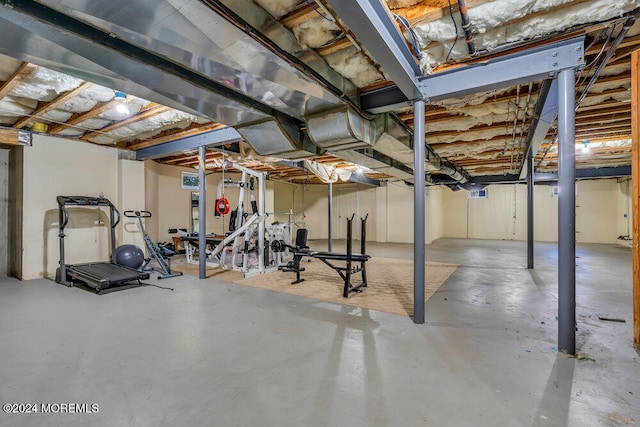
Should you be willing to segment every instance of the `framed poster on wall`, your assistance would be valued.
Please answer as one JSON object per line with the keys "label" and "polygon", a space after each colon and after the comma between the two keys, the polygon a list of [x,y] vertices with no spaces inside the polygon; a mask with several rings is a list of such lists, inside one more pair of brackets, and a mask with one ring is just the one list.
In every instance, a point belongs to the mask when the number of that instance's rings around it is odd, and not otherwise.
{"label": "framed poster on wall", "polygon": [[199,190],[199,173],[181,172],[181,188],[191,190]]}

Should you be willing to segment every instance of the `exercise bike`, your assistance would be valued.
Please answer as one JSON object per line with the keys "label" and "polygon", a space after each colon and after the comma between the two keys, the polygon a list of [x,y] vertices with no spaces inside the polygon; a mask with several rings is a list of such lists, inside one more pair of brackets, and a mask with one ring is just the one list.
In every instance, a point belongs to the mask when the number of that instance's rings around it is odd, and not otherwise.
{"label": "exercise bike", "polygon": [[137,218],[139,222],[140,228],[143,234],[143,239],[147,247],[149,257],[145,259],[145,262],[141,268],[141,272],[148,268],[148,265],[152,259],[156,261],[160,267],[160,274],[159,279],[163,279],[172,277],[181,276],[182,272],[171,272],[169,257],[175,254],[175,252],[165,248],[161,247],[151,239],[147,233],[142,220],[144,218],[149,218],[153,215],[148,211],[129,211],[124,211],[124,216],[130,218]]}

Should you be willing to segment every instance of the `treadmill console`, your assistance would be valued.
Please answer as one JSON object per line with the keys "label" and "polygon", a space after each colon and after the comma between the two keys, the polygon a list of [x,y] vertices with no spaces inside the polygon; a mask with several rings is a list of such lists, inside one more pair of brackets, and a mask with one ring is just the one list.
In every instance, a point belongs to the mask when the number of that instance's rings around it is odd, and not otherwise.
{"label": "treadmill console", "polygon": [[77,206],[112,206],[111,202],[105,198],[96,197],[78,196],[58,196],[57,199],[59,205],[62,206],[68,205]]}

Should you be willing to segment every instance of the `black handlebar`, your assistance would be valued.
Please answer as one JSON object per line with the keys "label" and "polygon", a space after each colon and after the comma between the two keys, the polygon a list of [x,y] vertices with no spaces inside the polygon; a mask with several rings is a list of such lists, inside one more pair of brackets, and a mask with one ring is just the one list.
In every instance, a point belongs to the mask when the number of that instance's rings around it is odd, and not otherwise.
{"label": "black handlebar", "polygon": [[136,211],[129,210],[125,211],[124,212],[125,217],[132,218],[148,218],[152,217],[152,216],[151,212],[144,210],[140,211]]}
{"label": "black handlebar", "polygon": [[[114,228],[118,225],[121,219],[121,217],[120,212],[114,207],[116,206],[111,206],[112,212],[116,215],[112,215],[112,222],[111,227]],[[116,217],[114,216],[117,216],[117,218],[114,222],[113,219]]]}
{"label": "black handlebar", "polygon": [[64,207],[61,207],[61,211],[63,214],[63,219],[62,224],[59,225],[59,228],[63,229],[67,226],[69,219],[69,215],[67,211]]}

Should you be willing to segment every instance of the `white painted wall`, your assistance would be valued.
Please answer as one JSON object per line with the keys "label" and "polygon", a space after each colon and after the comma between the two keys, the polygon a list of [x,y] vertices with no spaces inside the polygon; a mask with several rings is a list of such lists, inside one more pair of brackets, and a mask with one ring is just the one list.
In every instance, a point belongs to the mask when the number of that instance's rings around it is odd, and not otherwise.
{"label": "white painted wall", "polygon": [[618,187],[617,180],[613,179],[604,179],[600,180],[579,181],[576,205],[576,241],[581,242],[606,243],[616,243],[618,232],[618,213],[617,208],[618,194]]}
{"label": "white painted wall", "polygon": [[[379,232],[385,233],[379,230],[377,215],[381,214],[378,204],[380,190],[372,187],[351,183],[333,185],[332,235],[333,239],[345,239],[347,230],[346,226],[348,218],[355,214],[353,225],[353,239],[360,239],[360,219],[368,215],[366,237],[368,241],[376,241]],[[308,230],[308,239],[328,239],[328,185],[319,185],[297,186],[293,191],[293,198],[296,211],[306,213],[299,223],[300,228],[304,225]]]}
{"label": "white painted wall", "polygon": [[[118,159],[118,199],[116,205],[121,213],[130,210],[134,211],[139,210],[146,210],[145,201],[145,168],[143,162],[123,159]],[[138,220],[134,218],[128,218],[122,215],[121,222],[121,226],[119,226],[117,235],[118,245],[127,244],[133,244],[138,246],[146,252],[145,246]]]}
{"label": "white painted wall", "polygon": [[[285,223],[289,223],[291,217],[285,212],[291,212],[294,208],[294,192],[298,189],[299,185],[278,181],[269,181],[269,184],[273,189],[274,207],[270,214],[269,222],[279,221]],[[291,216],[292,229],[293,229],[298,215],[295,214]]]}
{"label": "white painted wall", "polygon": [[[355,212],[357,218],[364,217],[368,212],[367,233],[367,241],[410,243],[414,241],[413,222],[413,188],[403,183],[395,182],[376,188],[353,184],[344,184],[334,185],[333,218],[333,238],[344,239],[346,235],[346,218]],[[303,197],[307,215],[305,220],[310,239],[327,239],[327,185],[309,185],[305,191],[303,185],[293,191],[297,207],[301,209]],[[426,222],[425,239],[427,243],[444,236],[443,208],[445,200],[443,188],[430,187],[425,190],[425,206]],[[360,236],[359,223],[357,220],[354,224],[354,237]]]}
{"label": "white painted wall", "polygon": [[442,205],[444,218],[443,223],[443,237],[468,238],[467,216],[468,208],[467,192],[463,190],[455,191],[447,189],[443,189]]}
{"label": "white painted wall", "polygon": [[[40,135],[33,135],[33,146],[24,149],[23,174],[24,193],[23,198],[23,273],[22,278],[26,280],[45,276],[54,277],[59,260],[58,233],[58,208],[55,196],[65,195],[98,196],[102,193],[115,204],[118,200],[118,153],[116,149]],[[85,208],[69,208],[70,218],[66,231],[66,260],[70,263],[77,263],[108,260],[110,250],[109,239],[109,217],[107,209]]]}
{"label": "white painted wall", "polygon": [[153,216],[145,221],[145,227],[152,240],[157,242],[170,241],[169,228],[185,228],[190,231],[191,199],[191,190],[181,188],[181,171],[192,173],[196,171],[191,168],[185,168],[161,164],[153,161],[144,161],[145,209],[151,212]]}
{"label": "white painted wall", "polygon": [[413,226],[413,188],[401,182],[390,183],[386,186],[387,192],[387,242],[393,242],[408,243],[414,241]]}
{"label": "white painted wall", "polygon": [[431,186],[427,187],[426,198],[426,214],[427,220],[426,241],[429,243],[442,237],[444,230],[444,194],[445,188],[440,186],[439,187]]}
{"label": "white painted wall", "polygon": [[[526,240],[527,209],[526,204],[526,185],[518,184],[488,186],[488,199],[469,199],[466,191],[454,192],[443,188],[444,237],[490,239]],[[614,178],[602,180],[583,180],[577,182],[576,215],[576,240],[580,242],[601,243],[615,243],[622,227],[626,227],[627,220],[622,216],[627,195],[621,192],[620,186]],[[551,188],[547,185],[536,185],[534,198],[535,239],[539,241],[557,241],[558,224],[557,215],[558,198],[551,196]]]}

